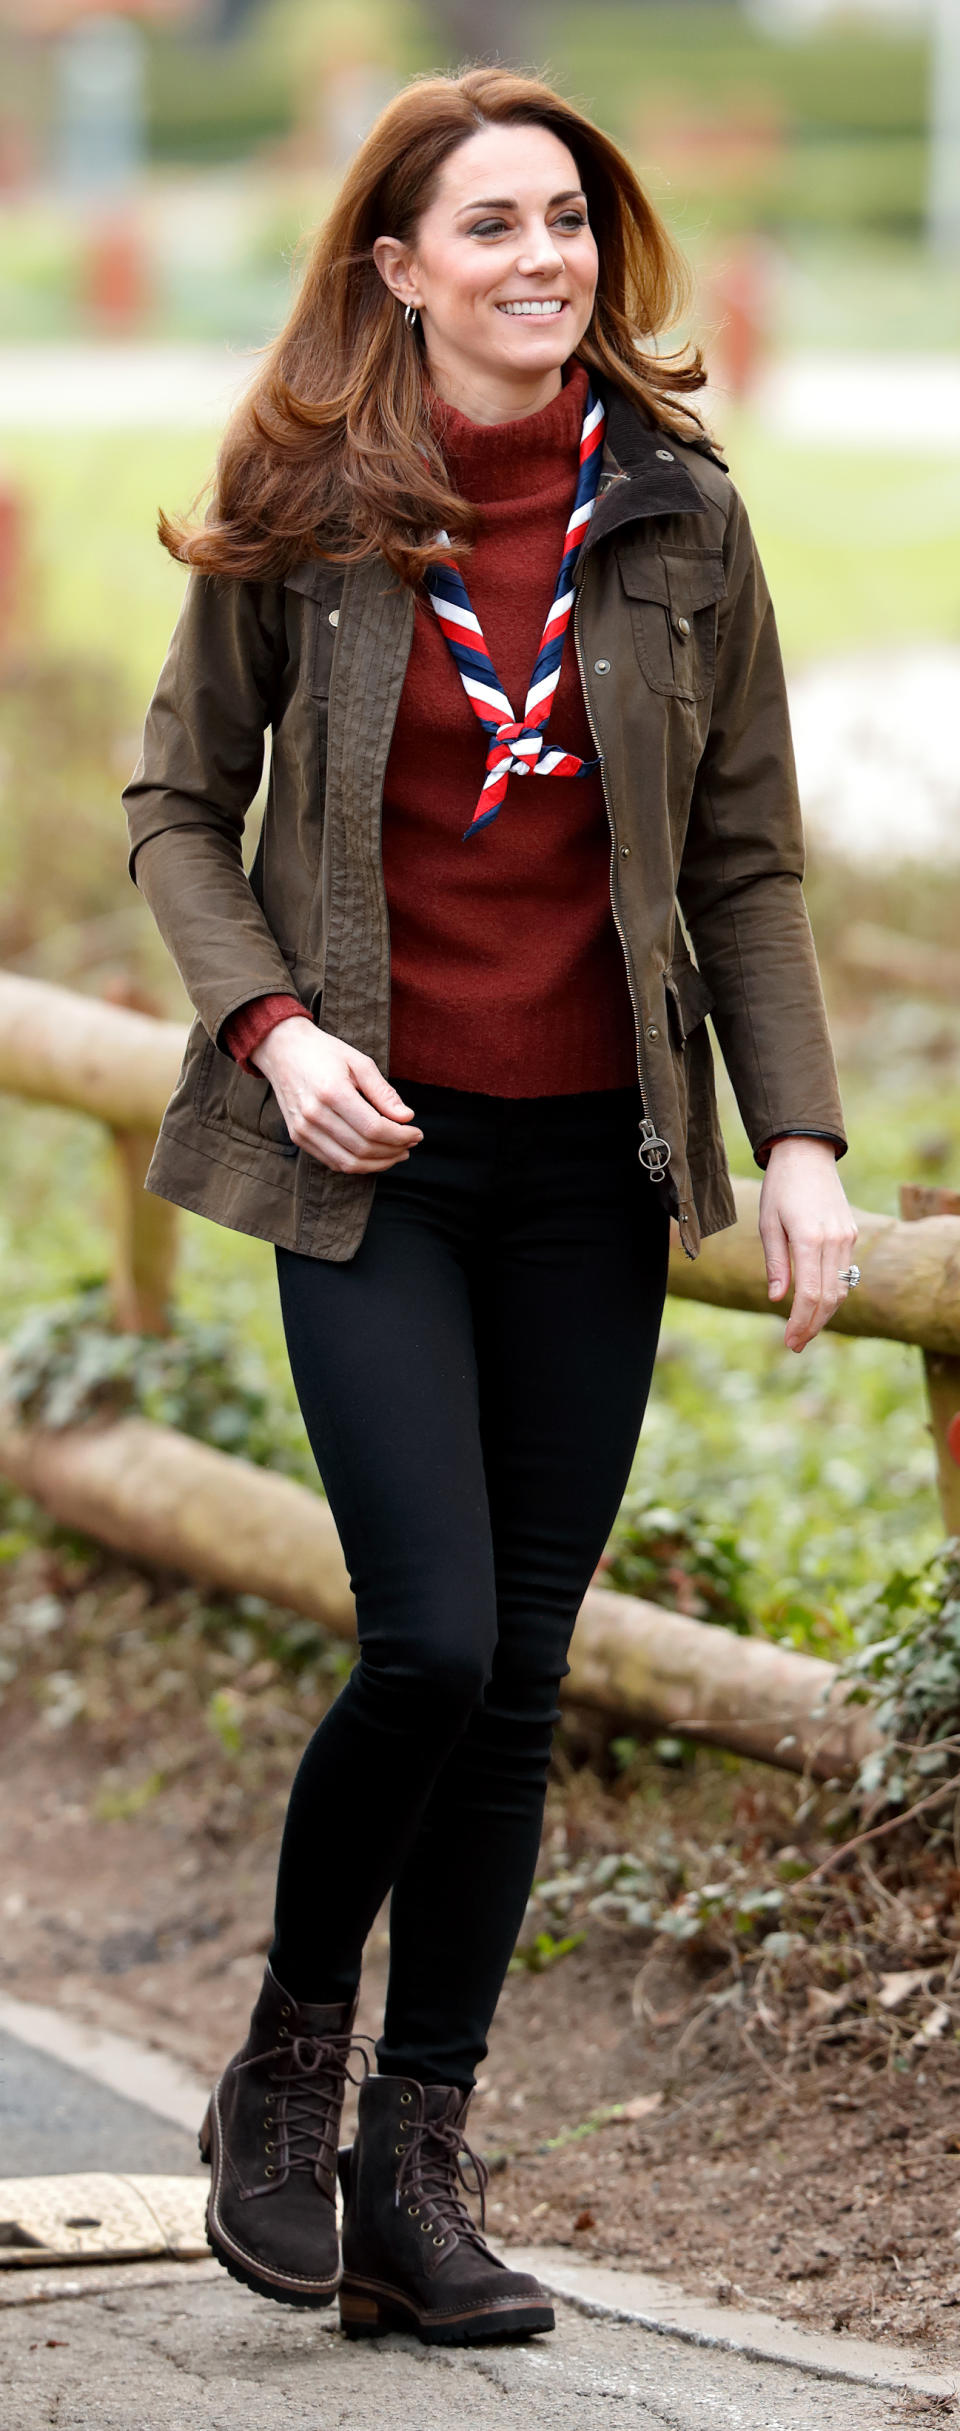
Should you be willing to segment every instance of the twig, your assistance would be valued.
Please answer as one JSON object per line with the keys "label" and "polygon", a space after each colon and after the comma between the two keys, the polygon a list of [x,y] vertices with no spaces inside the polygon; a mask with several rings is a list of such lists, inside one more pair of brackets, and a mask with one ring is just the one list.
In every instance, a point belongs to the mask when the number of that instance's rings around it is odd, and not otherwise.
{"label": "twig", "polygon": [[944,1800],[948,1796],[959,1797],[960,1786],[954,1775],[949,1781],[902,1813],[857,1835],[825,1858],[802,1879],[803,1887],[826,1874],[843,1858],[865,1844],[888,1834]]}

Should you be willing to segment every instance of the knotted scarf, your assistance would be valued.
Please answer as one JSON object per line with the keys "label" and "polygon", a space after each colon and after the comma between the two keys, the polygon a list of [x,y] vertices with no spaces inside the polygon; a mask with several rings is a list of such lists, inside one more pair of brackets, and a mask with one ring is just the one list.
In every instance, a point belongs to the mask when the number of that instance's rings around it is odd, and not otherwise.
{"label": "knotted scarf", "polygon": [[576,777],[592,774],[600,764],[545,745],[545,733],[558,680],[565,637],[574,604],[573,577],[598,490],[604,423],[604,403],[588,390],[580,439],[577,486],[553,597],[527,693],[522,720],[518,720],[498,678],[462,576],[452,557],[428,566],[424,579],[468,698],[490,741],[483,787],[464,839],[495,818],[503,801],[510,775],[537,774]]}

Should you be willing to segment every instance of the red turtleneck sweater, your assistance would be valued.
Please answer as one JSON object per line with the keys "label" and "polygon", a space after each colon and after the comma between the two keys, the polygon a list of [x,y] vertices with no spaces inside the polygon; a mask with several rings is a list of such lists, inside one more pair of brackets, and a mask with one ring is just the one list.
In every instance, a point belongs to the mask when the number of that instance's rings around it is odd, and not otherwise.
{"label": "red turtleneck sweater", "polygon": [[[548,1095],[628,1085],[637,1079],[635,1029],[624,960],[610,902],[610,835],[599,772],[587,778],[512,777],[497,818],[464,841],[482,783],[487,745],[428,597],[417,596],[413,643],[387,764],[382,817],[382,850],[391,939],[391,1075],[506,1096]],[[427,391],[428,405],[455,488],[482,510],[477,540],[462,569],[495,668],[517,716],[521,716],[557,574],[575,488],[588,374],[574,363],[556,399],[533,416],[493,425],[477,425]],[[595,755],[582,697],[571,624],[548,728],[548,740],[588,760]],[[229,1018],[224,1041],[248,1070],[251,1052],[276,1021],[303,1008],[281,996],[256,999]]]}

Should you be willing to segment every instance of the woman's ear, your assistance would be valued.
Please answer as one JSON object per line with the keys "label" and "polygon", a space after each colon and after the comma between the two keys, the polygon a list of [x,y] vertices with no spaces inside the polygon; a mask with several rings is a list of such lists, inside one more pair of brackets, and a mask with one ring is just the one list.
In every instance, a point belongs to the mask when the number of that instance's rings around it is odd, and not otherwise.
{"label": "woman's ear", "polygon": [[392,294],[403,304],[419,304],[420,300],[408,250],[396,238],[378,237],[372,246],[372,258],[382,279]]}

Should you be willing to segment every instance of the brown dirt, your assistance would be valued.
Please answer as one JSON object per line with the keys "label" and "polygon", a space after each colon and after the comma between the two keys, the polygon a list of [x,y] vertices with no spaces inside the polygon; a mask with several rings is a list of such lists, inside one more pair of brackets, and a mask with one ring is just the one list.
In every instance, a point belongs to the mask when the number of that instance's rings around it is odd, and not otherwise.
{"label": "brown dirt", "polygon": [[[704,1962],[592,1917],[584,1944],[543,1972],[512,1972],[505,1986],[473,2115],[473,2137],[492,2163],[487,2213],[493,2236],[549,2243],[671,2274],[693,2292],[755,2303],[813,2326],[922,2341],[937,2359],[960,2352],[960,2050],[953,2036],[906,2061],[896,2042],[821,2039],[799,2063],[742,2003],[703,2007]],[[183,1589],[68,1549],[29,1548],[7,1566],[0,1595],[0,1657],[13,1646],[20,1666],[0,1708],[0,1835],[4,1850],[2,1987],[159,2045],[213,2078],[242,2039],[269,1937],[274,1867],[285,1797],[298,1753],[331,1685],[311,1669],[299,1684],[225,1625],[230,1618]],[[752,1812],[789,1791],[765,1770],[707,1758],[700,1779],[666,1783],[650,1829],[716,1830],[716,1809],[735,1794]],[[611,1798],[569,1767],[551,1792],[549,1833],[611,1842]],[[385,1914],[368,1943],[359,2027],[378,2031],[388,1951]]]}

